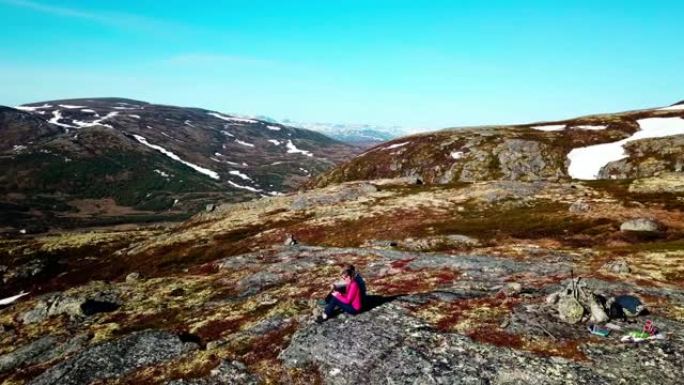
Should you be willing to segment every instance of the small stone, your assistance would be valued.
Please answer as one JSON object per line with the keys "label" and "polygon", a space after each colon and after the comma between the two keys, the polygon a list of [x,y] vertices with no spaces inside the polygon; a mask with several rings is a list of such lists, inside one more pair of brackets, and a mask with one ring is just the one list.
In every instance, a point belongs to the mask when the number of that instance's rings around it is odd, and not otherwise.
{"label": "small stone", "polygon": [[514,282],[508,282],[503,286],[502,290],[505,295],[509,296],[513,296],[521,293],[523,289],[523,287],[520,283]]}
{"label": "small stone", "polygon": [[205,210],[207,213],[212,212],[214,211],[216,207],[215,204],[208,204],[205,206]]}
{"label": "small stone", "polygon": [[628,274],[632,271],[628,264],[625,260],[614,260],[616,261],[611,261],[602,266],[602,269],[610,273],[617,274],[622,274],[620,275]]}
{"label": "small stone", "polygon": [[137,272],[132,272],[126,276],[125,281],[127,283],[133,283],[139,280],[141,275]]}
{"label": "small stone", "polygon": [[582,213],[587,212],[591,210],[591,206],[586,202],[580,199],[571,204],[569,208],[569,212],[572,213]]}
{"label": "small stone", "polygon": [[286,246],[293,246],[298,244],[298,242],[295,238],[293,234],[287,234],[286,236],[283,244]]}

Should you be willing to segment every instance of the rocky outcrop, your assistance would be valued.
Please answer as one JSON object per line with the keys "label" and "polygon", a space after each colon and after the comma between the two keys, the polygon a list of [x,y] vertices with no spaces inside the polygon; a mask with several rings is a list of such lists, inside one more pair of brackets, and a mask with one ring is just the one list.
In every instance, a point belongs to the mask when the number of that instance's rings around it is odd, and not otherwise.
{"label": "rocky outcrop", "polygon": [[623,159],[609,163],[600,170],[599,174],[599,178],[604,179],[625,179],[649,177],[667,172],[680,172],[684,171],[684,135],[677,135],[660,138],[654,138],[638,140],[630,142],[624,145],[625,151],[629,156]]}
{"label": "rocky outcrop", "polygon": [[493,154],[497,158],[500,171],[502,175],[501,179],[512,180],[530,181],[537,180],[551,180],[556,181],[566,177],[567,178],[564,153],[558,149],[538,141],[515,139],[510,139],[505,141],[494,149]]}
{"label": "rocky outcrop", "polygon": [[[325,383],[338,385],[365,383],[418,384],[564,384],[571,383],[594,384],[619,384],[622,377],[631,382],[640,378],[661,383],[675,384],[673,374],[682,358],[643,357],[664,366],[646,372],[633,372],[631,367],[626,367],[620,364],[604,365],[585,365],[559,358],[545,358],[504,348],[478,343],[463,335],[438,332],[410,316],[399,303],[392,303],[355,317],[329,321],[321,325],[312,325],[298,331],[280,357],[287,366],[296,368],[317,367]],[[611,361],[634,356],[629,352],[613,352],[616,357],[609,357]]]}
{"label": "rocky outcrop", "polygon": [[112,311],[120,307],[122,303],[116,292],[111,290],[105,290],[91,293],[86,293],[70,295],[66,295],[62,293],[55,293],[46,295],[35,305],[33,309],[24,313],[21,317],[22,322],[26,324],[41,322],[49,317],[62,314],[72,317],[83,317],[92,315],[98,313]]}
{"label": "rocky outcrop", "polygon": [[46,336],[38,339],[9,353],[0,356],[0,373],[15,369],[21,366],[49,361],[80,350],[84,347],[88,340],[88,335],[77,335],[75,337],[62,342],[56,336]]}
{"label": "rocky outcrop", "polygon": [[342,202],[359,199],[378,191],[377,187],[369,183],[358,183],[354,184],[349,184],[334,188],[322,191],[317,194],[313,194],[301,195],[295,198],[291,206],[292,210],[302,210],[314,206],[330,205]]}
{"label": "rocky outcrop", "polygon": [[32,385],[77,385],[88,384],[96,380],[118,377],[130,372],[135,369],[173,359],[199,347],[195,344],[183,342],[175,335],[167,332],[152,330],[148,330],[134,333],[116,340],[99,344],[85,350],[64,362],[50,368],[28,383]]}

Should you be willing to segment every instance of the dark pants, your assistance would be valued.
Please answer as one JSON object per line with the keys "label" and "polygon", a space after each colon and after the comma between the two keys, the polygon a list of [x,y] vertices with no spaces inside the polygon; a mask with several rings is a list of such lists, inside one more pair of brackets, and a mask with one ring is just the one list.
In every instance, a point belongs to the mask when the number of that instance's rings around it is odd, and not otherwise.
{"label": "dark pants", "polygon": [[351,304],[346,304],[342,302],[336,298],[331,295],[329,300],[326,299],[327,304],[325,310],[325,314],[330,318],[337,307],[338,308],[347,313],[354,315],[358,313]]}

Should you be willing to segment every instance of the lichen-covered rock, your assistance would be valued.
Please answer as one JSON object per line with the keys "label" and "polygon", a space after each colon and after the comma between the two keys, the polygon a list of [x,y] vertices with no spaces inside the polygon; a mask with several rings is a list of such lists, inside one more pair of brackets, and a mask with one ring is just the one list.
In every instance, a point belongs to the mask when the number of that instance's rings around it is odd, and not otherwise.
{"label": "lichen-covered rock", "polygon": [[138,368],[170,360],[198,348],[197,344],[183,342],[175,335],[167,332],[154,330],[147,330],[128,335],[119,339],[102,343],[89,348],[69,359],[48,369],[42,374],[30,381],[29,385],[79,385],[88,384],[96,380],[118,377]]}
{"label": "lichen-covered rock", "polygon": [[8,371],[24,365],[29,365],[42,362],[47,362],[53,359],[81,350],[87,341],[89,336],[81,334],[61,343],[56,336],[46,336],[38,339],[9,353],[0,356],[0,373]]}
{"label": "lichen-covered rock", "polygon": [[249,372],[244,364],[238,361],[222,361],[219,365],[211,371],[210,375],[205,377],[192,379],[180,379],[167,382],[167,385],[254,385],[262,383],[258,378]]}
{"label": "lichen-covered rock", "polygon": [[632,182],[629,187],[629,192],[639,194],[651,194],[666,193],[679,194],[684,193],[684,173],[680,172],[671,172],[666,173],[662,173],[654,177],[637,179]]}
{"label": "lichen-covered rock", "polygon": [[560,319],[566,322],[571,324],[575,324],[581,321],[584,315],[585,311],[583,306],[577,299],[572,296],[562,296],[558,301],[558,310]]}
{"label": "lichen-covered rock", "polygon": [[565,162],[563,154],[556,149],[537,141],[517,139],[510,139],[505,141],[494,149],[494,153],[497,158],[500,171],[504,179],[511,180],[523,180],[527,181],[540,180],[558,180],[567,176],[563,166]]}

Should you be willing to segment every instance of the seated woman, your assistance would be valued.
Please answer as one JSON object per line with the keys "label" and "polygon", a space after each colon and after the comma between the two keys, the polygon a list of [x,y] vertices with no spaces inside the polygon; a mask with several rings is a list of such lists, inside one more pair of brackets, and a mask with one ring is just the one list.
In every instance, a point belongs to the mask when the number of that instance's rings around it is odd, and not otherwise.
{"label": "seated woman", "polygon": [[345,312],[355,315],[360,311],[362,307],[361,292],[358,284],[355,279],[355,271],[348,268],[343,271],[342,275],[345,285],[345,290],[344,294],[335,290],[333,291],[330,299],[327,304],[323,315],[317,318],[316,322],[321,323],[330,318],[338,308]]}

